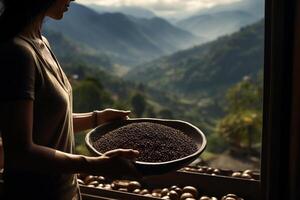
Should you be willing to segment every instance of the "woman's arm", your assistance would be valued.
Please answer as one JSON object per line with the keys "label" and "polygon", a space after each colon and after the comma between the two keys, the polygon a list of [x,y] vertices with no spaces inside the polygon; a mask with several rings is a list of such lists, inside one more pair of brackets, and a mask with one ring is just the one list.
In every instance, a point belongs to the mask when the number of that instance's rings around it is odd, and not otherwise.
{"label": "woman's arm", "polygon": [[75,133],[89,129],[94,128],[97,126],[110,121],[117,120],[127,119],[129,114],[130,114],[130,111],[126,111],[113,109],[104,109],[106,110],[99,111],[97,110],[92,112],[86,113],[73,113],[73,125],[74,131]]}
{"label": "woman's arm", "polygon": [[73,113],[73,125],[74,133],[75,133],[86,130],[91,129],[95,127],[96,127],[96,112],[91,112],[87,113]]}
{"label": "woman's arm", "polygon": [[100,157],[91,157],[80,155],[74,155],[36,144],[32,141],[33,109],[33,100],[19,100],[5,103],[1,102],[0,107],[0,116],[2,132],[2,136],[4,145],[5,159],[5,166],[10,169],[27,172],[54,173],[80,173],[99,174],[111,176],[117,176],[122,174],[134,174],[136,173],[128,159],[134,159],[138,154],[138,152],[131,150],[115,150],[113,154],[111,152]]}

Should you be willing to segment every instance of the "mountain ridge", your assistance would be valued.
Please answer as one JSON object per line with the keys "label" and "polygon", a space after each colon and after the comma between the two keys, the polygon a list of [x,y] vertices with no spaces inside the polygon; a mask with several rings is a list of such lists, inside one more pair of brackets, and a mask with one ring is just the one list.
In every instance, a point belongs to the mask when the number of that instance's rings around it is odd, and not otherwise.
{"label": "mountain ridge", "polygon": [[206,93],[214,94],[241,80],[244,76],[255,75],[262,68],[263,62],[264,27],[263,19],[252,25],[241,28],[241,30],[231,35],[221,37],[214,41],[186,50],[180,51],[174,54],[144,64],[129,71],[125,78],[139,81],[143,83],[147,83],[152,86],[158,86],[166,90],[170,90],[185,94]]}
{"label": "mountain ridge", "polygon": [[[47,20],[45,25],[47,29],[57,32],[63,32],[63,34],[72,39],[88,45],[92,48],[101,52],[104,52],[114,60],[121,64],[129,65],[133,65],[147,61],[176,51],[182,48],[182,44],[181,40],[185,40],[185,43],[192,45],[197,38],[190,33],[173,26],[161,18],[161,25],[165,28],[157,29],[152,28],[152,32],[157,34],[151,34],[145,31],[145,26],[151,29],[151,25],[152,19],[144,19],[145,23],[143,27],[138,23],[134,22],[131,18],[121,13],[108,13],[100,14],[82,5],[74,3],[71,7],[71,11],[65,14],[64,18],[58,23],[51,20]],[[161,37],[166,43],[172,46],[161,46],[152,41],[158,41]],[[166,35],[163,31],[168,32],[168,36],[162,38],[162,36]],[[170,35],[174,37],[169,37]]]}

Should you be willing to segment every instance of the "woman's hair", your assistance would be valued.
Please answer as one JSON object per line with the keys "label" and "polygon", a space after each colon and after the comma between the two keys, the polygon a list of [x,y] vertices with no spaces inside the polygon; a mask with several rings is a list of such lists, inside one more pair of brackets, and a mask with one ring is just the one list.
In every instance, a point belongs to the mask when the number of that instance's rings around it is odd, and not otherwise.
{"label": "woman's hair", "polygon": [[4,41],[8,39],[12,38],[19,34],[25,27],[34,21],[37,17],[48,9],[56,0],[0,0],[0,41]]}

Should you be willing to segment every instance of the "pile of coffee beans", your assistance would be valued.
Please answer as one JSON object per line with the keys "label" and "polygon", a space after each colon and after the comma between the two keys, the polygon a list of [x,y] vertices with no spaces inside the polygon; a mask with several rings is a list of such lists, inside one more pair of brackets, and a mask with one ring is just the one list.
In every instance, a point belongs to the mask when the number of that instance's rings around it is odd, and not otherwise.
{"label": "pile of coffee beans", "polygon": [[137,160],[147,162],[164,162],[179,159],[185,157],[194,153],[198,150],[196,143],[189,137],[179,130],[163,125],[155,123],[145,122],[139,123],[132,123],[125,126],[119,128],[107,133],[101,137],[92,144],[98,151],[102,153],[106,152],[110,150],[121,148],[126,149],[133,149],[138,150],[140,154]]}
{"label": "pile of coffee beans", "polygon": [[211,197],[203,194],[202,195],[200,190],[192,186],[185,186],[181,187],[176,185],[173,185],[169,187],[161,188],[157,188],[151,189],[143,187],[141,183],[137,181],[129,180],[116,180],[109,182],[102,176],[80,175],[78,181],[80,185],[107,190],[111,190],[130,193],[144,196],[158,198],[168,200],[227,200],[242,200],[244,199],[234,194],[228,194],[223,196],[219,198],[215,197]]}
{"label": "pile of coffee beans", "polygon": [[206,166],[189,166],[182,168],[180,171],[190,172],[206,174],[213,175],[227,176],[230,177],[247,179],[252,180],[259,180],[260,178],[260,173],[256,171],[248,169],[243,171],[237,171],[229,170],[214,168]]}

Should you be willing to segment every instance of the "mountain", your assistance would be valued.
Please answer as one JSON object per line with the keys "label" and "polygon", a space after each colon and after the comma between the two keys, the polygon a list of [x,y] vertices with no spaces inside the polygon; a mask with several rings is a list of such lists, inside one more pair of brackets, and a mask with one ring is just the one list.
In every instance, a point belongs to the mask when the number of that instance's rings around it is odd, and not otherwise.
{"label": "mountain", "polygon": [[140,7],[130,6],[103,6],[95,4],[89,4],[88,7],[96,11],[101,14],[106,13],[121,13],[139,18],[146,18],[150,19],[151,18],[156,17],[155,13],[151,11]]}
{"label": "mountain", "polygon": [[[51,20],[47,20],[45,26],[47,29],[57,32],[61,32],[66,36],[71,39],[87,45],[91,48],[106,54],[114,61],[120,64],[133,65],[147,61],[163,55],[169,54],[185,47],[192,45],[197,38],[188,32],[175,27],[170,24],[166,21],[158,18],[148,19],[140,19],[144,20],[145,24],[138,23],[139,20],[132,20],[133,18],[120,13],[110,13],[100,14],[86,7],[79,4],[73,4],[69,12],[67,12],[62,20],[58,22]],[[162,44],[159,43],[160,40],[165,42]],[[185,45],[183,47],[183,40]]]}
{"label": "mountain", "polygon": [[264,0],[243,0],[235,3],[216,6],[212,8],[199,11],[197,14],[186,19],[177,22],[176,25],[196,35],[204,37],[208,41],[210,41],[226,34],[230,34],[234,32],[239,30],[242,26],[248,25],[257,21],[264,16]]}
{"label": "mountain", "polygon": [[89,65],[98,68],[105,70],[106,69],[107,70],[112,68],[112,64],[109,58],[105,54],[101,54],[83,44],[78,43],[65,36],[61,33],[54,32],[50,30],[44,29],[43,34],[48,40],[52,49],[55,53],[55,54],[62,65],[67,66],[76,64],[81,63],[89,63]]}
{"label": "mountain", "polygon": [[150,19],[140,18],[130,17],[131,21],[132,21],[139,26],[139,28],[143,33],[147,33],[148,37],[152,42],[156,46],[161,46],[164,50],[166,52],[174,52],[174,44],[176,45],[178,49],[184,49],[192,46],[190,45],[195,42],[197,41],[197,45],[203,42],[205,38],[199,37],[195,38],[195,36],[192,43],[191,43],[191,37],[187,37],[187,32],[179,29],[168,22],[162,18],[156,17]]}
{"label": "mountain", "polygon": [[264,21],[262,20],[252,25],[241,28],[241,30],[229,36],[224,36],[212,42],[173,54],[142,65],[135,68],[128,72],[125,79],[139,81],[143,83],[170,91],[176,91],[182,94],[189,95],[196,95],[213,96],[218,94],[222,95],[226,88],[239,81],[245,76],[249,76],[256,75],[263,65],[264,45]]}

